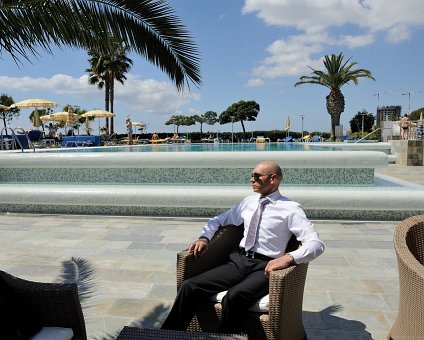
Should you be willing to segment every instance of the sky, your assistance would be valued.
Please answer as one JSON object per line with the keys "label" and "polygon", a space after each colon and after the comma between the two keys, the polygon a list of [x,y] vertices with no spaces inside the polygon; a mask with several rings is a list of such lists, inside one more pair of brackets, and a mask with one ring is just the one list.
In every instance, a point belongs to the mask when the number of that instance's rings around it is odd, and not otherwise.
{"label": "sky", "polygon": [[[311,75],[311,68],[323,70],[322,56],[341,53],[359,64],[355,67],[370,70],[377,81],[362,78],[357,86],[352,83],[341,88],[347,104],[340,120],[346,130],[353,115],[363,110],[375,114],[378,105],[402,105],[402,114],[424,107],[424,2],[420,0],[172,0],[167,1],[186,26],[198,47],[201,59],[202,87],[192,86],[180,94],[164,73],[136,54],[128,55],[134,62],[124,85],[116,84],[114,111],[116,132],[124,134],[125,118],[129,115],[133,121],[146,123],[147,132],[173,132],[174,127],[163,124],[174,114],[191,115],[214,111],[219,114],[232,104],[242,100],[254,100],[261,105],[257,121],[244,123],[247,131],[283,129],[286,118],[290,117],[292,131],[302,131],[302,114],[304,131],[330,131],[330,117],[326,110],[325,99],[330,90],[322,86],[307,84],[294,88],[301,75]],[[65,48],[61,49],[53,48],[53,55],[43,52],[37,57],[18,65],[4,52],[0,61],[0,91],[12,96],[15,102],[31,98],[42,98],[62,104],[54,111],[61,111],[65,104],[77,105],[82,109],[104,108],[104,93],[95,86],[88,85],[88,57],[86,51]],[[12,122],[11,127],[31,128],[28,117],[32,109],[21,109],[20,118]],[[204,125],[203,131],[220,132],[231,131],[231,124]],[[180,132],[200,131],[200,125],[180,127]],[[233,125],[234,132],[243,131],[239,122]]]}

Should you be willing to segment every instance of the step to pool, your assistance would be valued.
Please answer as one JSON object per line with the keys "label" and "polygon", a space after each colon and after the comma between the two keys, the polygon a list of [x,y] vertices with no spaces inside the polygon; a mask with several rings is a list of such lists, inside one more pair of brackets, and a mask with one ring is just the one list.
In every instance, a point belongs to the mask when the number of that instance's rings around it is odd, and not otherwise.
{"label": "step to pool", "polygon": [[[253,193],[248,186],[198,186],[124,185],[75,185],[23,184],[1,184],[0,189],[0,212],[87,214],[118,215],[175,216],[209,217],[224,211],[239,202],[244,197]],[[395,186],[390,188],[384,187],[283,187],[281,189],[282,194],[293,200],[302,204],[309,218],[318,219],[392,220],[398,220],[411,216],[424,213],[424,188],[416,189],[409,187]]]}
{"label": "step to pool", "polygon": [[38,153],[0,153],[0,212],[13,212],[84,214],[209,217],[229,208],[251,193],[249,182],[252,167],[260,160],[276,161],[282,168],[284,180],[280,191],[286,196],[302,204],[309,218],[372,220],[398,220],[420,213],[424,213],[424,190],[422,186],[413,187],[381,181],[377,184],[373,169],[386,167],[389,161],[388,155],[379,151],[266,151],[246,152],[156,152]]}

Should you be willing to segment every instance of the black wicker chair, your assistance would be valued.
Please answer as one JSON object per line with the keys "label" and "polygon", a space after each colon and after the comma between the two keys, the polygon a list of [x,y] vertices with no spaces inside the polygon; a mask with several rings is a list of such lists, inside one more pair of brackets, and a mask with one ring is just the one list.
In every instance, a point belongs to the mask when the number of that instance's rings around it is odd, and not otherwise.
{"label": "black wicker chair", "polygon": [[0,271],[0,286],[1,290],[0,301],[2,324],[0,330],[1,334],[16,334],[16,327],[20,328],[17,333],[23,334],[22,338],[31,333],[43,327],[55,327],[72,328],[74,335],[73,339],[78,340],[86,340],[87,338],[84,318],[80,302],[76,284],[42,283],[34,282],[18,278],[3,271]]}
{"label": "black wicker chair", "polygon": [[[273,271],[270,276],[269,291],[269,311],[261,313],[248,313],[243,331],[253,340],[292,340],[306,339],[306,335],[302,320],[302,309],[304,288],[308,266],[307,262],[284,269]],[[226,226],[219,229],[215,234],[208,246],[208,250],[200,257],[196,258],[186,250],[179,252],[177,256],[177,289],[179,290],[183,281],[228,261],[228,255],[232,249],[237,249],[243,234],[243,227]],[[202,305],[197,311],[195,316],[188,328],[189,331],[197,331],[216,332],[219,321],[221,305],[212,303]],[[287,252],[297,249],[300,244],[293,235],[287,246]]]}

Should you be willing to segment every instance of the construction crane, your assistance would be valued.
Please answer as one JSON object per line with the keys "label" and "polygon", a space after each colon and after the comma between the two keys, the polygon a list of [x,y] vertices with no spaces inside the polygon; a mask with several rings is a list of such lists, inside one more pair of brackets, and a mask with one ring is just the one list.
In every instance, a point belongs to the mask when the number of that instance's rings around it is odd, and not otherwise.
{"label": "construction crane", "polygon": [[375,93],[372,95],[377,96],[378,103],[377,108],[381,107],[380,106],[380,95],[384,93],[385,92],[379,92]]}
{"label": "construction crane", "polygon": [[412,92],[402,93],[402,95],[408,95],[408,112],[411,113],[411,105],[410,107],[411,101],[411,95],[413,95],[424,92],[424,90],[417,90],[419,91]]}
{"label": "construction crane", "polygon": [[379,92],[374,93],[374,94],[372,95],[377,96],[378,104],[377,108],[381,107],[380,106],[380,95],[388,93],[391,93],[400,91],[400,89],[389,89],[391,90],[386,90]]}

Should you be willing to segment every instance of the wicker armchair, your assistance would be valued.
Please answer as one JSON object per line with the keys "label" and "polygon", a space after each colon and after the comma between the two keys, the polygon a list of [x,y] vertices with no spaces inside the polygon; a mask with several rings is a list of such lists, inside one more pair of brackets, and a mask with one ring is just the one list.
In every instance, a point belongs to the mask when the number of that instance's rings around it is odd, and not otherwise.
{"label": "wicker armchair", "polygon": [[[7,298],[13,303],[7,306],[9,310],[2,312],[16,315],[18,322],[22,323],[29,321],[39,327],[55,327],[72,328],[74,335],[73,339],[78,340],[86,340],[87,338],[84,318],[80,302],[76,284],[42,283],[34,282],[18,278],[3,271],[0,271],[0,282],[2,289],[11,295]],[[6,309],[6,303],[1,306]]]}
{"label": "wicker armchair", "polygon": [[[270,276],[269,299],[269,309],[268,313],[249,312],[242,332],[248,334],[249,338],[257,340],[262,339],[272,340],[283,339],[305,339],[306,335],[302,321],[302,309],[304,288],[308,264],[300,264],[285,269],[272,272]],[[201,257],[196,259],[186,250],[177,254],[177,289],[179,290],[183,281],[221,264],[226,262],[231,251],[237,248],[243,235],[243,227],[228,226],[220,228],[209,244],[208,249]],[[217,330],[220,314],[221,303],[212,303],[199,308],[188,329],[192,331],[202,331],[213,332]],[[287,252],[295,249],[300,245],[294,236],[292,237],[287,248]]]}
{"label": "wicker armchair", "polygon": [[393,326],[388,335],[388,339],[424,339],[424,238],[424,215],[407,218],[396,227],[394,234],[394,243],[398,264],[400,289],[398,316]]}

